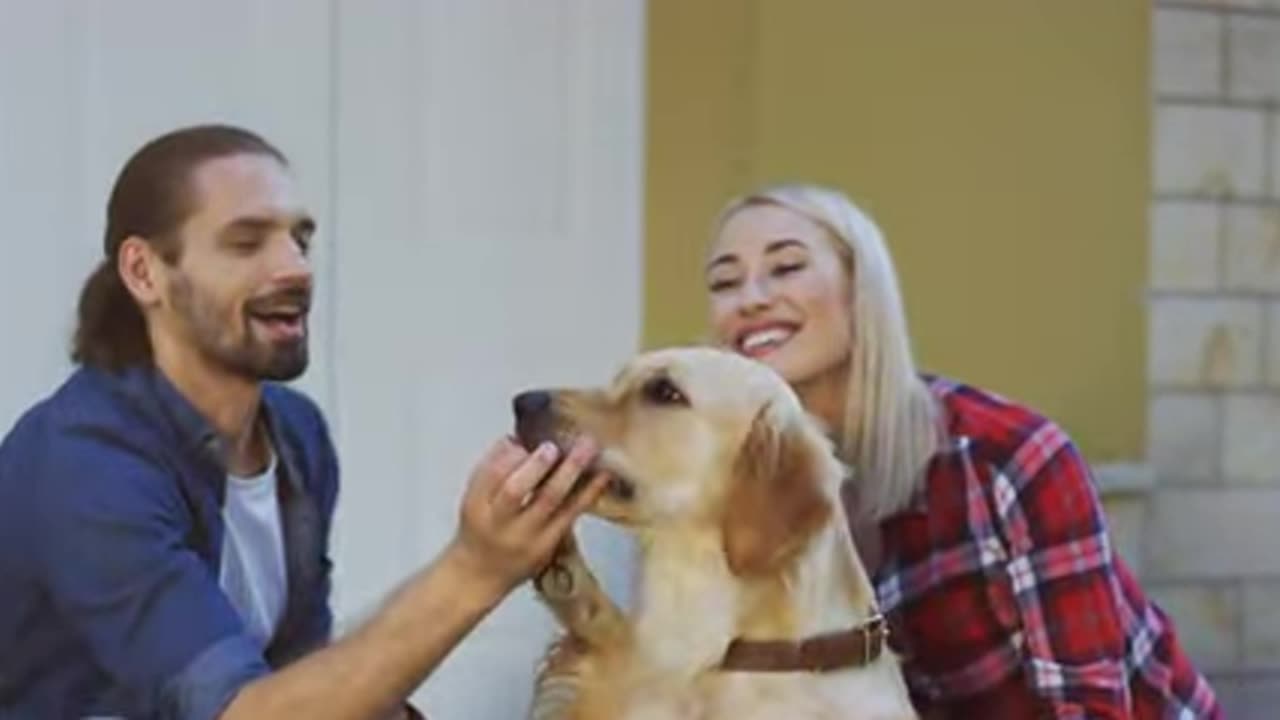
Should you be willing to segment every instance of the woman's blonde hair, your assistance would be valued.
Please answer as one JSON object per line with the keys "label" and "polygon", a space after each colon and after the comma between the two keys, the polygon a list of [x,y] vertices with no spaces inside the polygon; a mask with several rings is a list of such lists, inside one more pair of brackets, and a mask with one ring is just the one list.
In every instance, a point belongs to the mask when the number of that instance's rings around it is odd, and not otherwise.
{"label": "woman's blonde hair", "polygon": [[767,187],[731,201],[717,218],[717,230],[735,213],[750,206],[775,205],[794,211],[826,229],[846,263],[852,288],[852,343],[842,435],[835,440],[843,460],[852,467],[858,513],[865,519],[882,519],[908,505],[943,437],[939,410],[915,365],[895,268],[881,231],[875,222],[840,191],[812,185],[790,184]]}

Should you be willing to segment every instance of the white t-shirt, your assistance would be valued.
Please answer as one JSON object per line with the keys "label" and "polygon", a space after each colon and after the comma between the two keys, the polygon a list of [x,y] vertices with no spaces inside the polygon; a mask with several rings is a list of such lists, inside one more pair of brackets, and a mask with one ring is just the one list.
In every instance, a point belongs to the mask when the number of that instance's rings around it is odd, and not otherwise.
{"label": "white t-shirt", "polygon": [[284,612],[287,590],[287,579],[277,486],[276,459],[274,453],[267,469],[259,475],[248,478],[228,475],[225,500],[222,511],[225,529],[219,583],[240,615],[250,636],[258,640],[263,648],[268,645]]}

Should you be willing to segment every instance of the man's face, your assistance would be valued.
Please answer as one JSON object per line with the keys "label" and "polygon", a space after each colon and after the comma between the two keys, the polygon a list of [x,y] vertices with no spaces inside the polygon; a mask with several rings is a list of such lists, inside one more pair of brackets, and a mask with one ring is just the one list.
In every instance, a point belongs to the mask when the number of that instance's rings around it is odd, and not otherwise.
{"label": "man's face", "polygon": [[165,297],[156,315],[157,331],[172,333],[175,341],[193,348],[204,360],[227,372],[254,380],[292,380],[304,372],[308,364],[307,322],[313,281],[307,252],[315,224],[300,205],[294,184],[286,168],[269,155],[239,154],[207,161],[196,168],[191,175],[193,210],[178,232],[181,255],[176,263],[165,268]]}

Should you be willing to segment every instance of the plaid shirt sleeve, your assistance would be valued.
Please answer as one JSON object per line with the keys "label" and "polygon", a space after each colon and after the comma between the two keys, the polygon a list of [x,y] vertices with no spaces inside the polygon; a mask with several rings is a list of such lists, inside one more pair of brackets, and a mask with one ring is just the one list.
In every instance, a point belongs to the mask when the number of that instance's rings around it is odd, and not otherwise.
{"label": "plaid shirt sleeve", "polygon": [[1125,662],[1126,636],[1115,589],[1117,581],[1102,506],[1085,463],[1065,433],[1051,421],[1043,420],[1017,445],[1005,466],[994,468],[991,489],[997,514],[996,523],[1008,547],[1007,569],[1014,592],[1006,612],[1017,616],[1025,644],[1024,669],[1029,684],[1052,718],[1129,718],[1129,692]]}

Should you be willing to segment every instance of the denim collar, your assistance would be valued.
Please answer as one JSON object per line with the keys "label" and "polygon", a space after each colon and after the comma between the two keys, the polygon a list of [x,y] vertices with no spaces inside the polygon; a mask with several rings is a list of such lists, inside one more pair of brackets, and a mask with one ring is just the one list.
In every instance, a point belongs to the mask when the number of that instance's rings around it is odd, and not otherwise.
{"label": "denim collar", "polygon": [[[160,413],[182,449],[219,468],[225,476],[228,465],[229,448],[226,440],[220,436],[209,421],[159,368],[152,365],[127,368],[119,376],[121,390],[136,404]],[[286,439],[279,415],[273,406],[273,397],[268,384],[264,384],[260,393],[259,412],[267,430],[270,441],[279,458],[279,466],[290,490],[302,491],[302,483],[298,460]]]}

